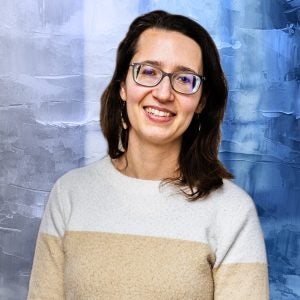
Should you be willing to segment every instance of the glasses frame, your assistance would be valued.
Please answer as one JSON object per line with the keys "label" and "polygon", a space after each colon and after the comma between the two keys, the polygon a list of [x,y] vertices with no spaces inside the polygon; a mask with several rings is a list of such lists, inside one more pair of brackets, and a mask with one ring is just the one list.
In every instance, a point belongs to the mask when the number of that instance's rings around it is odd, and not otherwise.
{"label": "glasses frame", "polygon": [[[202,75],[191,72],[185,71],[187,72],[180,72],[182,71],[170,73],[165,72],[156,66],[151,65],[151,64],[144,63],[140,63],[136,62],[138,63],[132,63],[128,66],[132,67],[132,75],[134,82],[141,86],[148,87],[154,87],[158,85],[166,76],[169,77],[171,86],[174,91],[180,94],[186,95],[190,95],[194,94],[200,89],[202,82],[206,81],[206,77]],[[200,82],[198,87],[195,92],[190,93],[186,93],[178,91],[174,88],[172,80],[173,76],[177,74],[191,74],[199,78],[199,82]],[[162,75],[159,81],[153,85],[145,85],[140,83],[136,81],[135,76],[135,67],[138,66],[145,66],[145,65],[156,69],[160,71]]]}

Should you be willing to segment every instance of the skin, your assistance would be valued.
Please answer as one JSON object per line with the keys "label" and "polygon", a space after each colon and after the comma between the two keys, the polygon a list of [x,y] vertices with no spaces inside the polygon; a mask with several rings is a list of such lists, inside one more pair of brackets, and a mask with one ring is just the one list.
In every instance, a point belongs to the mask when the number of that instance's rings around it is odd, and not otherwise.
{"label": "skin", "polygon": [[[195,94],[185,95],[178,93],[172,89],[169,78],[165,77],[156,87],[144,87],[135,83],[132,77],[132,70],[130,66],[125,82],[121,84],[120,95],[122,100],[126,102],[128,116],[131,126],[129,133],[129,141],[126,156],[128,164],[126,168],[126,158],[124,157],[114,161],[116,167],[122,172],[128,176],[142,179],[159,180],[169,177],[177,176],[178,168],[178,159],[183,134],[188,127],[195,113],[200,113],[206,100],[202,96],[202,86]],[[202,53],[198,44],[190,38],[178,32],[155,29],[148,29],[142,33],[139,39],[136,52],[131,62],[148,62],[166,72],[173,72],[185,69],[189,69],[199,74],[203,74]],[[156,111],[166,111],[168,116],[157,116]],[[151,107],[152,113],[148,112]]]}

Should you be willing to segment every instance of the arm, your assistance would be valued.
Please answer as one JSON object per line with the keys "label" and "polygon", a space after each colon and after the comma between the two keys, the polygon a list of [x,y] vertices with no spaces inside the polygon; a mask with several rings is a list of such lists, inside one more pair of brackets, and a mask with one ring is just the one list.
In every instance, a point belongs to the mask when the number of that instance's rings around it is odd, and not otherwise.
{"label": "arm", "polygon": [[61,201],[59,201],[60,192],[59,191],[59,183],[57,182],[51,191],[41,224],[37,240],[35,253],[32,271],[29,285],[28,300],[40,299],[38,300],[47,299],[64,299],[63,275],[64,265],[64,255],[62,241],[64,233],[65,224],[64,223],[64,210]]}
{"label": "arm", "polygon": [[247,195],[245,201],[242,202],[240,207],[228,207],[223,209],[217,222],[217,237],[216,262],[213,270],[214,284],[214,300],[232,299],[265,300],[269,299],[268,278],[267,265],[264,241],[255,207],[251,199]]}

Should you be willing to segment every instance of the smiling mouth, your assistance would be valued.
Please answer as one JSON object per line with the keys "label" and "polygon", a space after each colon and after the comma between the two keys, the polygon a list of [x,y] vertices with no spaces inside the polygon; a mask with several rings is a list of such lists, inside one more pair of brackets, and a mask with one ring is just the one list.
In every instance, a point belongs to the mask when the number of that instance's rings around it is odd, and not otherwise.
{"label": "smiling mouth", "polygon": [[163,111],[149,107],[147,107],[146,106],[145,111],[148,113],[154,116],[159,117],[171,117],[175,115],[176,114],[174,114],[170,112]]}

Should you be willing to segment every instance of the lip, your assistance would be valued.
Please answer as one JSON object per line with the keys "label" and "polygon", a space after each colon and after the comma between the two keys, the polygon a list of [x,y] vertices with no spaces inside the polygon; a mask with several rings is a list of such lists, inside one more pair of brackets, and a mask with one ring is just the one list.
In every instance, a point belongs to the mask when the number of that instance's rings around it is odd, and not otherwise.
{"label": "lip", "polygon": [[144,111],[146,108],[150,108],[160,111],[169,113],[173,116],[174,116],[177,114],[172,111],[168,109],[157,106],[148,105],[144,105],[146,106],[143,106]]}
{"label": "lip", "polygon": [[[151,120],[156,122],[163,123],[169,122],[173,119],[176,114],[172,111],[168,109],[156,106],[153,106],[147,105],[143,107],[145,115],[147,116],[147,118]],[[171,115],[169,116],[158,116],[151,113],[150,113],[145,109],[149,108],[157,110],[163,112],[169,113]]]}

